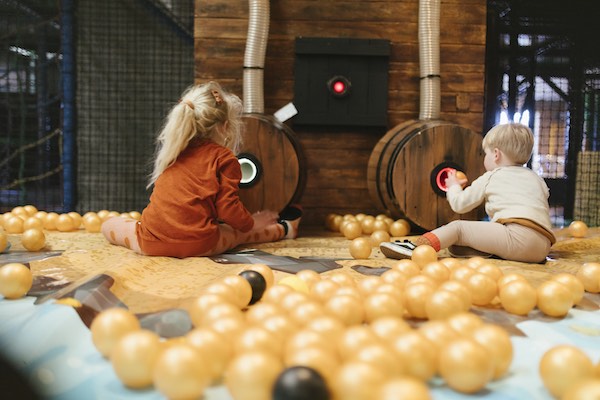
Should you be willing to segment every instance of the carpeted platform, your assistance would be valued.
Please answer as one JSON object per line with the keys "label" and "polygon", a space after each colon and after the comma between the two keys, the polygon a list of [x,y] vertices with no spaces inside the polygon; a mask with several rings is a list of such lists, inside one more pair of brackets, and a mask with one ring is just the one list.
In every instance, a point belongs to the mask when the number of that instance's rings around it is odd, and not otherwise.
{"label": "carpeted platform", "polygon": [[[82,231],[69,233],[47,232],[47,245],[43,252],[35,253],[26,252],[19,243],[18,235],[11,235],[9,239],[13,245],[9,253],[0,255],[0,263],[31,260],[30,266],[34,274],[34,286],[30,294],[38,297],[38,303],[51,299],[73,296],[74,290],[84,286],[88,294],[78,295],[81,302],[88,305],[92,314],[107,306],[92,300],[95,285],[100,285],[114,297],[111,301],[120,301],[136,314],[158,313],[175,308],[186,308],[186,302],[195,297],[203,287],[225,275],[240,272],[246,263],[264,263],[272,266],[276,271],[276,279],[287,274],[276,269],[289,270],[311,268],[317,265],[340,266],[359,279],[364,275],[355,270],[357,266],[364,266],[358,270],[369,273],[368,268],[386,267],[396,261],[384,257],[378,249],[374,249],[369,259],[353,260],[348,249],[350,241],[338,234],[318,228],[305,228],[298,239],[240,247],[238,251],[257,249],[262,257],[253,257],[251,251],[223,264],[206,257],[192,257],[184,259],[140,256],[124,248],[111,245],[100,235]],[[582,239],[571,238],[566,229],[555,231],[559,241],[554,245],[546,264],[531,264],[490,259],[491,263],[501,266],[505,273],[514,272],[524,275],[532,284],[537,285],[546,280],[552,274],[562,272],[575,273],[584,262],[600,260],[600,228],[594,228]],[[507,324],[506,319],[519,321],[523,318],[494,312],[494,307],[484,308],[474,309],[501,324]],[[597,295],[586,294],[586,299],[579,307],[590,310],[597,309],[600,302]],[[546,318],[532,312],[529,318]],[[442,251],[439,258],[449,256],[448,252]],[[317,263],[310,264],[315,259]]]}

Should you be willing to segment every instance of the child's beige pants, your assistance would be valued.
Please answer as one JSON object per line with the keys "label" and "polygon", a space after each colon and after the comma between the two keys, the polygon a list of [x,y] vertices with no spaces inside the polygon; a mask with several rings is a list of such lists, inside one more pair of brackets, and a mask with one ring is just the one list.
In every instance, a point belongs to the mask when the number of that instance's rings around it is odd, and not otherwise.
{"label": "child's beige pants", "polygon": [[486,221],[476,221],[456,220],[436,229],[430,232],[438,237],[442,249],[455,245],[470,247],[479,251],[495,255],[504,259],[525,262],[543,262],[550,251],[551,244],[548,238],[533,229],[517,224],[512,223],[504,225],[499,223]]}

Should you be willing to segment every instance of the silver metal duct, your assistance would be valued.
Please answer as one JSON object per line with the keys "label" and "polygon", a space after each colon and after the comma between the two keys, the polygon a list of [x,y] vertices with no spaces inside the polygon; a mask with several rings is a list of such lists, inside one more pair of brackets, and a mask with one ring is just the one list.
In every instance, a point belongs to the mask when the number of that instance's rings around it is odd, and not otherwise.
{"label": "silver metal duct", "polygon": [[248,30],[244,61],[243,90],[244,113],[264,113],[264,65],[267,42],[269,30],[270,10],[270,5],[269,0],[249,0],[249,13]]}
{"label": "silver metal duct", "polygon": [[440,64],[439,47],[440,25],[440,0],[420,0],[419,5],[419,16],[418,27],[420,70],[420,109],[419,120],[438,119],[440,114],[441,97],[440,96]]}

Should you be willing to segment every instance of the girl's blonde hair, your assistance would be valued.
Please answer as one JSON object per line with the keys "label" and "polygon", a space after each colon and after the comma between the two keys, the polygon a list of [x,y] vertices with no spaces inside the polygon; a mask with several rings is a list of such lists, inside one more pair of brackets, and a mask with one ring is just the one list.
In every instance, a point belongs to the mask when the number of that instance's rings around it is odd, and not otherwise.
{"label": "girl's blonde hair", "polygon": [[218,83],[212,81],[202,84],[189,86],[183,93],[179,103],[172,107],[157,138],[157,151],[154,163],[154,168],[147,187],[150,187],[165,170],[174,163],[179,155],[193,139],[214,139],[219,132],[225,136],[225,145],[235,153],[237,153],[241,144],[243,123],[241,118],[242,112],[242,102],[236,95],[225,92]]}
{"label": "girl's blonde hair", "polygon": [[522,124],[516,123],[498,125],[489,130],[485,136],[482,143],[482,148],[490,150],[497,148],[503,152],[508,158],[516,164],[522,165],[528,162],[532,153],[534,140],[533,133],[530,128]]}

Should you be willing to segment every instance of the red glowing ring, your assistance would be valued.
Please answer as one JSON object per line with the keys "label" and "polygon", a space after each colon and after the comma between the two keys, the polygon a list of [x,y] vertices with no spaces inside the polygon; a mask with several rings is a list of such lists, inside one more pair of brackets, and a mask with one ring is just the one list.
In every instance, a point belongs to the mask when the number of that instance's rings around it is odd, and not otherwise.
{"label": "red glowing ring", "polygon": [[448,189],[446,186],[445,182],[448,177],[448,174],[452,171],[456,172],[456,168],[446,167],[438,171],[437,175],[436,176],[436,184],[438,188],[444,192],[448,192]]}

